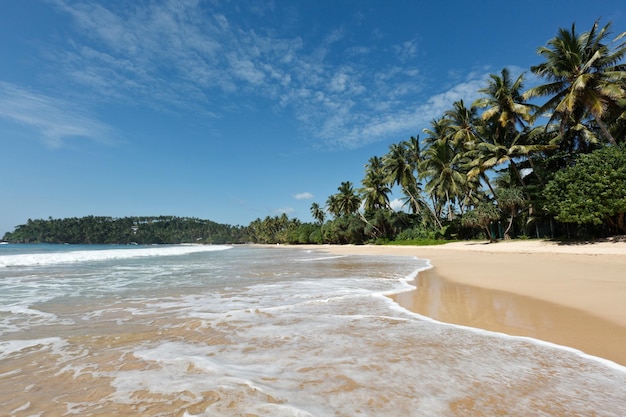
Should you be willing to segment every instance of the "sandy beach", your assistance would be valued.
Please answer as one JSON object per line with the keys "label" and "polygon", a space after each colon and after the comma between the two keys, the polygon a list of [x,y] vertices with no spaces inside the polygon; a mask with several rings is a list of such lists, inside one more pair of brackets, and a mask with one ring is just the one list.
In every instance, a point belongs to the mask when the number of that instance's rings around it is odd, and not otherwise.
{"label": "sandy beach", "polygon": [[527,336],[578,349],[588,354],[601,357],[626,366],[626,242],[604,242],[581,244],[561,244],[553,242],[529,240],[525,241],[507,241],[489,244],[481,242],[459,242],[438,246],[415,247],[397,246],[326,246],[317,248],[336,254],[391,255],[406,255],[429,259],[434,268],[419,273],[415,291],[397,295],[393,298],[406,308],[439,321],[486,329],[518,336]]}

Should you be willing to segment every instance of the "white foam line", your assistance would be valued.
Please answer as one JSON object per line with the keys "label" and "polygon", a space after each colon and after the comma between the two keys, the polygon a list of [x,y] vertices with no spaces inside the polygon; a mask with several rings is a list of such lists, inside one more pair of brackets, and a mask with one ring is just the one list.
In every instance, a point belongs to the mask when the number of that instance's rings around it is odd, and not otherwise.
{"label": "white foam line", "polygon": [[27,340],[13,340],[2,342],[0,342],[0,359],[4,359],[12,354],[20,351],[24,349],[39,346],[43,347],[48,346],[59,348],[61,348],[68,343],[58,337],[50,337],[46,338]]}
{"label": "white foam line", "polygon": [[88,261],[96,261],[118,259],[125,259],[141,257],[160,256],[174,256],[183,255],[200,252],[207,252],[224,250],[233,248],[232,246],[212,245],[177,245],[170,246],[130,249],[114,249],[77,251],[50,253],[41,253],[0,256],[0,267],[47,265],[66,263],[72,263]]}
{"label": "white foam line", "polygon": [[376,296],[383,298],[388,302],[393,310],[399,311],[413,316],[421,320],[450,327],[468,330],[472,332],[482,334],[500,337],[505,339],[522,340],[538,345],[551,348],[569,352],[575,354],[576,356],[596,362],[618,371],[626,374],[626,367],[608,359],[592,355],[575,348],[547,341],[526,336],[511,335],[506,333],[499,332],[463,325],[445,322],[414,312],[403,307],[392,299],[381,294],[376,294]]}

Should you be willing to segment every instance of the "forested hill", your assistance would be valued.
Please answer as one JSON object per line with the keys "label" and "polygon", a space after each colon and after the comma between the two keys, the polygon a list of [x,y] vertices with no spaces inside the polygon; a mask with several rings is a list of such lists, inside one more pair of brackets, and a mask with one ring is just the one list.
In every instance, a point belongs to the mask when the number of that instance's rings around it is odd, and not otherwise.
{"label": "forested hill", "polygon": [[240,243],[245,242],[246,238],[245,228],[216,223],[212,221],[193,218],[169,216],[147,217],[127,217],[121,218],[88,216],[80,218],[72,218],[40,220],[29,220],[26,224],[17,226],[13,232],[5,233],[3,240],[12,243],[60,243],[83,244],[126,244],[135,243],[139,244],[194,243]]}

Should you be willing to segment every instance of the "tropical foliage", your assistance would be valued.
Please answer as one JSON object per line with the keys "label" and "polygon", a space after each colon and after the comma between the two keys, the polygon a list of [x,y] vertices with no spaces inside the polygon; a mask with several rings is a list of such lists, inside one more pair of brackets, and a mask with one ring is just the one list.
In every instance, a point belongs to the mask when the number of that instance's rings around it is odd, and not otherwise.
{"label": "tropical foliage", "polygon": [[[530,69],[541,83],[525,91],[525,73],[513,77],[507,68],[489,77],[479,99],[470,105],[462,100],[452,103],[450,108],[423,130],[424,138],[415,137],[390,145],[387,155],[370,157],[360,191],[362,209],[358,210],[351,183],[342,183],[339,193],[329,197],[326,208],[332,218],[324,224],[326,240],[333,241],[334,232],[341,231],[340,243],[348,239],[352,242],[426,238],[433,236],[448,238],[474,237],[471,229],[484,232],[484,237],[491,240],[522,235],[542,237],[577,233],[603,235],[625,232],[622,204],[626,198],[626,188],[619,185],[624,164],[620,165],[618,144],[626,142],[626,74],[624,33],[611,39],[610,24],[602,26],[597,21],[588,32],[579,33],[574,25],[569,29],[560,29],[555,37],[537,50],[542,62]],[[395,189],[404,195],[404,211],[394,212],[389,201]],[[357,231],[359,221],[364,225],[361,233],[345,234],[346,229]],[[340,209],[339,201],[350,201],[350,210]],[[600,157],[613,163],[600,163]]]}

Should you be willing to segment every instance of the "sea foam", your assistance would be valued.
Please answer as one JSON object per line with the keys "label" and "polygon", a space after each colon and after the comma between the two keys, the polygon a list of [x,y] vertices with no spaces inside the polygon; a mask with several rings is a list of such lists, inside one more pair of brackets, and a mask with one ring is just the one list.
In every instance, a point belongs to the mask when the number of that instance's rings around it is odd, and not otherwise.
{"label": "sea foam", "polygon": [[165,246],[143,247],[128,249],[84,250],[61,252],[35,253],[0,256],[0,267],[28,266],[43,265],[51,265],[65,263],[73,263],[91,261],[100,261],[116,259],[126,259],[144,257],[169,256],[177,256],[200,252],[216,251],[230,249],[232,246],[220,245],[175,245],[171,246]]}

